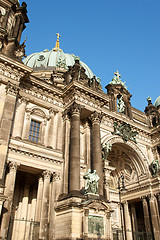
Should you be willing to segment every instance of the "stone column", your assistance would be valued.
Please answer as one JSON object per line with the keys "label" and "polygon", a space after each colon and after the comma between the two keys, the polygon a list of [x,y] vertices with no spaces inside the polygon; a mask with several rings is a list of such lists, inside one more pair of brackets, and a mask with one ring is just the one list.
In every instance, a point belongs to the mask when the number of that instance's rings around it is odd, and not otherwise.
{"label": "stone column", "polygon": [[100,125],[101,119],[102,117],[100,113],[94,112],[91,116],[90,118],[92,122],[92,170],[96,170],[97,173],[100,179],[99,178],[98,187],[98,191],[99,195],[103,196],[103,168],[102,159],[101,142],[100,129]]}
{"label": "stone column", "polygon": [[84,240],[88,240],[88,221],[89,209],[84,209],[83,224],[83,238]]}
{"label": "stone column", "polygon": [[71,115],[71,119],[70,144],[70,153],[69,172],[69,190],[70,192],[75,191],[79,191],[80,189],[80,114],[81,108],[78,104],[74,102],[70,109]]}
{"label": "stone column", "polygon": [[26,225],[27,227],[27,223],[26,219],[27,221],[28,206],[29,198],[30,188],[30,184],[28,180],[28,177],[27,177],[24,188],[23,198],[22,201],[21,211],[20,220],[22,221],[19,221],[19,226],[17,240],[19,240],[24,239],[25,235]]}
{"label": "stone column", "polygon": [[38,181],[38,186],[37,197],[36,206],[35,213],[35,217],[34,221],[36,222],[36,228],[34,230],[34,237],[35,239],[39,239],[40,223],[42,209],[42,205],[43,189],[43,178],[40,174]]}
{"label": "stone column", "polygon": [[150,211],[151,215],[152,226],[155,240],[159,240],[160,234],[160,226],[158,212],[157,208],[156,199],[154,195],[151,195],[149,198]]}
{"label": "stone column", "polygon": [[15,185],[16,176],[17,168],[17,163],[13,162],[9,163],[9,171],[7,179],[6,186],[4,193],[4,194],[7,198],[7,199],[4,204],[4,213],[2,218],[1,231],[1,238],[3,239],[7,239],[7,237],[9,226],[11,214],[12,208],[13,197]]}
{"label": "stone column", "polygon": [[146,232],[152,233],[151,232],[151,226],[149,212],[148,205],[146,197],[143,197],[142,200],[143,207],[144,219],[145,228]]}
{"label": "stone column", "polygon": [[[132,226],[133,232],[137,232],[138,230],[137,220],[136,211],[135,204],[133,204],[135,203],[131,204],[131,212]],[[134,235],[133,239],[136,240],[136,235]]]}
{"label": "stone column", "polygon": [[126,240],[132,240],[133,239],[132,234],[131,220],[129,211],[128,202],[126,202],[128,201],[124,202],[124,214],[125,224],[126,236]]}
{"label": "stone column", "polygon": [[13,131],[13,135],[16,137],[22,138],[22,134],[24,122],[25,112],[27,101],[27,99],[25,98],[21,98],[20,100],[20,104],[18,108],[17,109],[15,118]]}
{"label": "stone column", "polygon": [[43,192],[42,205],[41,213],[40,230],[40,237],[38,238],[45,240],[49,239],[48,238],[48,218],[49,202],[49,196],[50,182],[51,172],[50,172],[46,170],[46,171],[43,172],[44,182]]}
{"label": "stone column", "polygon": [[70,132],[70,122],[69,117],[67,112],[66,110],[63,114],[63,145],[62,147],[64,155],[63,154],[64,159],[63,172],[63,177],[62,192],[63,194],[67,194],[68,192],[68,186],[69,170],[69,148]]}
{"label": "stone column", "polygon": [[90,139],[91,141],[90,131],[90,127],[88,121],[86,121],[84,126],[85,142],[85,153],[84,155],[86,164],[87,164],[88,169],[91,169],[91,143]]}
{"label": "stone column", "polygon": [[49,224],[49,239],[55,239],[55,204],[56,198],[55,194],[56,182],[60,180],[60,176],[59,173],[54,172],[53,175],[52,181],[51,183],[51,187],[50,202],[50,209]]}

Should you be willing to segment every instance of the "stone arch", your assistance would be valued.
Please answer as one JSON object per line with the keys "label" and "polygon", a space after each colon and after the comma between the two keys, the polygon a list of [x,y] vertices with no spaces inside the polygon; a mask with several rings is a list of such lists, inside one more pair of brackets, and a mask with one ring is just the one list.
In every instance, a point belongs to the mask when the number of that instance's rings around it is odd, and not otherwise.
{"label": "stone arch", "polygon": [[[148,160],[144,153],[143,152],[135,142],[129,141],[125,144],[121,137],[114,135],[109,134],[102,137],[102,143],[111,143],[112,145],[112,149],[110,153],[108,155],[108,160],[110,161],[110,165],[115,168],[111,175],[115,181],[114,184],[117,185],[118,178],[121,174],[123,172],[125,176],[127,182],[139,182],[141,179],[146,178],[149,176]],[[125,160],[118,162],[119,156]]]}

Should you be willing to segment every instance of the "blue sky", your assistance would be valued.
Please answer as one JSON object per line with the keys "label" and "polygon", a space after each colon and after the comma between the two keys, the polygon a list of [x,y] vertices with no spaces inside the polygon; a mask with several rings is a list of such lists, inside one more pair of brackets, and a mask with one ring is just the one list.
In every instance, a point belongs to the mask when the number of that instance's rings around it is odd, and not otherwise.
{"label": "blue sky", "polygon": [[132,106],[144,112],[144,109],[147,104],[146,98],[150,95],[153,103],[160,94],[160,37],[160,0],[83,0],[79,1],[73,0],[60,0],[36,1],[26,0],[28,12],[30,22],[27,26],[23,33],[22,40],[27,36],[26,49],[26,55],[46,49],[50,50],[55,46],[56,38],[56,33],[61,33],[60,46],[63,51],[67,53],[73,53],[79,56],[81,60],[89,66],[95,75],[101,78],[103,89],[106,93],[105,87],[112,79],[116,70],[120,72],[122,81],[125,81],[132,96],[131,101]]}

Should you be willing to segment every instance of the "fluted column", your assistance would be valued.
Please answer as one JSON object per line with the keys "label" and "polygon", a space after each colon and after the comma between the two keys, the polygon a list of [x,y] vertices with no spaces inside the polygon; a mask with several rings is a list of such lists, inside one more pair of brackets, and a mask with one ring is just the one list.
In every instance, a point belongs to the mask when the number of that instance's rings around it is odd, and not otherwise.
{"label": "fluted column", "polygon": [[132,240],[133,239],[132,234],[131,220],[129,211],[128,202],[126,202],[128,201],[124,202],[124,212],[125,224],[126,236],[126,240]]}
{"label": "fluted column", "polygon": [[150,211],[151,215],[152,226],[154,234],[154,236],[155,240],[159,240],[160,234],[160,226],[158,212],[156,201],[156,199],[154,195],[151,195],[149,198]]}
{"label": "fluted column", "polygon": [[98,191],[99,195],[103,195],[103,167],[102,160],[101,143],[100,129],[100,125],[101,119],[102,117],[100,113],[94,112],[91,116],[90,118],[92,122],[92,170],[96,170],[97,173],[100,178],[98,184]]}
{"label": "fluted column", "polygon": [[76,103],[74,103],[71,107],[70,111],[71,113],[71,123],[70,148],[70,155],[69,172],[69,191],[79,191],[80,189],[80,116],[81,106]]}
{"label": "fluted column", "polygon": [[148,205],[146,197],[143,197],[142,200],[143,207],[144,219],[145,228],[146,232],[149,232],[150,234],[151,230],[151,226],[149,212]]}
{"label": "fluted column", "polygon": [[1,235],[2,239],[7,239],[8,229],[9,229],[9,225],[11,214],[13,198],[14,191],[15,185],[16,176],[17,168],[17,163],[13,162],[9,163],[9,171],[7,179],[6,187],[4,193],[4,194],[7,198],[7,199],[4,204],[4,210],[5,210],[3,215],[1,227]]}
{"label": "fluted column", "polygon": [[13,135],[16,137],[22,138],[22,134],[24,122],[25,112],[27,101],[27,99],[25,98],[21,98],[20,100],[20,104],[18,108],[17,108],[14,124]]}
{"label": "fluted column", "polygon": [[50,182],[51,172],[47,171],[44,171],[43,174],[44,179],[43,194],[42,205],[41,214],[40,231],[40,239],[47,240],[48,238],[48,218],[49,202],[49,194]]}
{"label": "fluted column", "polygon": [[[137,232],[138,230],[137,219],[136,214],[136,210],[134,202],[132,205],[131,203],[131,212],[132,224],[133,232]],[[136,236],[134,235],[133,239],[134,237],[134,240],[136,240]]]}

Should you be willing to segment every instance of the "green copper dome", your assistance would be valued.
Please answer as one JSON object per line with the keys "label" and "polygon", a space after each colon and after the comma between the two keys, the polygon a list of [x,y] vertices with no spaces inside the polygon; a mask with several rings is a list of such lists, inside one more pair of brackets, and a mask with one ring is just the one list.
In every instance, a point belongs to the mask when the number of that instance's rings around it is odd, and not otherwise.
{"label": "green copper dome", "polygon": [[155,101],[154,106],[155,104],[155,108],[156,107],[160,106],[160,95]]}
{"label": "green copper dome", "polygon": [[[55,49],[55,48],[50,51],[47,49],[41,52],[31,54],[23,60],[24,64],[32,68],[36,71],[41,70],[48,70],[53,68],[54,67],[64,69],[68,69],[69,66],[73,66],[77,57],[73,54],[64,53],[61,49]],[[84,63],[81,60],[80,62],[81,66],[86,70],[86,75],[90,78],[92,78],[94,75],[90,68]]]}

